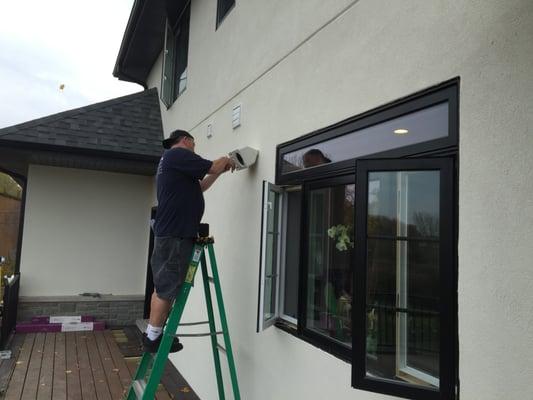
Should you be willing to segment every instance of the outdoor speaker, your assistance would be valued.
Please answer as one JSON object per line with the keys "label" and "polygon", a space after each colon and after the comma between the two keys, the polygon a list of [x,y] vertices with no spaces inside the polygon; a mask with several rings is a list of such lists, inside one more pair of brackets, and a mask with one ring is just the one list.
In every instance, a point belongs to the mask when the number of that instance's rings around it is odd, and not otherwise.
{"label": "outdoor speaker", "polygon": [[249,147],[245,147],[241,149],[235,150],[229,153],[229,156],[235,164],[237,170],[241,170],[249,167],[255,163],[258,155],[258,151]]}

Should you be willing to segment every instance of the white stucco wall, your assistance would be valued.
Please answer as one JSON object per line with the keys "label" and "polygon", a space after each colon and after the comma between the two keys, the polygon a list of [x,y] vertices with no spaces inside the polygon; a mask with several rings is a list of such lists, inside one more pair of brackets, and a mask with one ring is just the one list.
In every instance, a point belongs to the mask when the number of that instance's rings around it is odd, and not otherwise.
{"label": "white stucco wall", "polygon": [[[351,2],[306,2],[295,0],[280,2],[239,2],[216,33],[214,29],[214,1],[201,0],[192,2],[188,89],[163,116],[165,132],[178,128],[191,129],[196,138],[198,153],[212,158],[247,144],[261,151],[256,168],[222,177],[206,195],[206,218],[214,234],[243,398],[258,400],[283,399],[387,399],[387,396],[355,390],[350,387],[350,365],[274,327],[260,334],[255,334],[261,206],[261,180],[274,180],[275,145],[458,76],[460,79],[459,282],[459,330],[461,399],[468,400],[533,399],[533,306],[533,245],[533,191],[531,183],[533,164],[533,117],[529,110],[533,101],[533,4],[532,0],[451,2],[447,1],[359,1],[322,29],[318,29]],[[217,398],[208,340],[185,340],[186,350],[172,359],[202,398]],[[203,291],[193,290],[185,320],[204,320]],[[242,127],[231,130],[231,107],[240,102],[243,108]],[[149,86],[159,86],[161,67],[159,60],[152,71]],[[207,123],[213,123],[213,139],[205,139]],[[263,70],[268,65],[274,66],[265,75]],[[315,30],[315,35],[298,47]]]}
{"label": "white stucco wall", "polygon": [[29,171],[21,259],[21,296],[49,296],[76,295],[83,292],[96,292],[117,295],[144,294],[145,286],[149,233],[150,209],[152,205],[152,177],[124,174],[31,165]]}

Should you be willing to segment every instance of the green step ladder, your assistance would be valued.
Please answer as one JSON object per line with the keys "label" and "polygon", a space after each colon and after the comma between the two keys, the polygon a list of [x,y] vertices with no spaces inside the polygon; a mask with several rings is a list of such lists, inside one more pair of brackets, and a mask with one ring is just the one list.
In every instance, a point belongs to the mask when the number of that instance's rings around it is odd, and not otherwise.
{"label": "green step ladder", "polygon": [[[240,396],[235,365],[224,306],[213,245],[214,239],[208,236],[208,227],[201,225],[201,236],[195,242],[191,259],[184,283],[172,307],[163,331],[163,336],[157,353],[144,353],[141,360],[126,398],[128,400],[153,400],[164,370],[170,348],[178,328],[199,265],[201,266],[208,317],[208,321],[180,325],[190,325],[209,324],[209,334],[192,334],[179,336],[210,336],[214,360],[219,400],[225,400],[225,394],[221,366],[219,350],[225,351],[227,357],[233,392],[234,400],[240,400]],[[222,331],[216,331],[210,283],[214,284]],[[205,253],[206,248],[209,255],[212,277],[208,275],[207,265]],[[220,345],[217,339],[218,334],[223,334],[225,348]]]}

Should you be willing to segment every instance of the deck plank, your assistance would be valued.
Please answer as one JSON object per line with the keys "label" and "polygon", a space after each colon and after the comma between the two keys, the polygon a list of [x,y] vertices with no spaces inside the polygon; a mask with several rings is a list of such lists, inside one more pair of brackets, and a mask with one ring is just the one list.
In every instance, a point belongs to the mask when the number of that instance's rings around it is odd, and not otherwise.
{"label": "deck plank", "polygon": [[95,338],[97,347],[101,357],[102,363],[106,377],[108,386],[113,400],[121,400],[124,394],[124,392],[120,378],[118,374],[119,368],[115,366],[107,343],[103,335],[103,332],[99,331],[94,333]]}
{"label": "deck plank", "polygon": [[95,337],[93,332],[87,332],[87,349],[89,353],[89,357],[94,379],[95,384],[96,388],[96,392],[98,400],[111,400],[111,396],[104,371],[101,359],[98,350],[96,343]]}
{"label": "deck plank", "polygon": [[54,400],[66,400],[67,396],[66,369],[66,362],[65,333],[56,333],[55,336],[54,367],[53,368],[54,371],[53,376],[53,385],[52,392]]}
{"label": "deck plank", "polygon": [[52,398],[53,373],[55,346],[55,333],[46,333],[45,336],[44,349],[42,355],[42,361],[39,382],[37,390],[37,400],[48,400]]}
{"label": "deck plank", "polygon": [[42,362],[44,345],[46,334],[44,333],[37,333],[35,339],[28,367],[21,400],[34,400],[36,397],[38,388]]}
{"label": "deck plank", "polygon": [[[1,361],[0,369],[10,376],[0,378],[6,381],[7,387],[5,399],[10,400],[32,399],[33,400],[121,400],[130,386],[140,359],[125,359],[111,331],[97,332],[44,333],[16,334],[13,339],[13,359]],[[159,386],[155,398],[159,400],[169,400],[173,398],[162,382]],[[14,369],[11,373],[8,361]],[[136,345],[141,346],[137,338]],[[135,345],[133,340],[131,346]]]}
{"label": "deck plank", "polygon": [[35,333],[26,334],[23,345],[20,350],[20,353],[18,358],[11,378],[7,390],[5,398],[7,400],[19,400],[22,394],[27,371],[33,346],[35,339]]}
{"label": "deck plank", "polygon": [[87,347],[87,342],[88,332],[76,332],[76,341],[78,360],[81,389],[83,400],[93,399],[94,400],[97,398],[95,385]]}
{"label": "deck plank", "polygon": [[116,344],[113,338],[111,331],[105,330],[103,334],[106,341],[108,345],[113,362],[115,366],[118,370],[118,374],[123,388],[123,390],[128,390],[132,379],[132,375],[129,370],[125,360],[122,354]]}
{"label": "deck plank", "polygon": [[82,400],[82,395],[80,383],[80,379],[76,343],[76,336],[75,332],[66,332],[66,366],[67,388],[67,395],[69,400]]}
{"label": "deck plank", "polygon": [[8,347],[12,352],[11,358],[8,360],[4,360],[0,366],[0,395],[5,394],[10,379],[14,370],[20,351],[23,346],[25,335],[23,334],[14,334],[12,340]]}

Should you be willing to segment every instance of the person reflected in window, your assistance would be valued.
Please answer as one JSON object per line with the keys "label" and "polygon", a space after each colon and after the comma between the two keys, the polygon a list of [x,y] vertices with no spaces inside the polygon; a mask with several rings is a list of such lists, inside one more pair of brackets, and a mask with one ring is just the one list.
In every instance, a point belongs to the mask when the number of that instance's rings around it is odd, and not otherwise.
{"label": "person reflected in window", "polygon": [[331,160],[323,154],[321,150],[317,149],[309,149],[303,156],[303,164],[304,168],[307,168],[312,167],[331,162]]}

